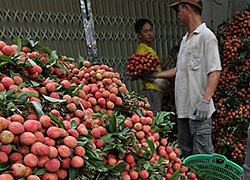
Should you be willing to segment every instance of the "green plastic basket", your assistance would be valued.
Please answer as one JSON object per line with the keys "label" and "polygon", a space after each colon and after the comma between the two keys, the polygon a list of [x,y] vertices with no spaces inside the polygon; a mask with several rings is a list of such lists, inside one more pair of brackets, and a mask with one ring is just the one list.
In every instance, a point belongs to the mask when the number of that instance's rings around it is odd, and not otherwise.
{"label": "green plastic basket", "polygon": [[206,154],[195,154],[197,155],[192,155],[184,159],[183,164],[191,169],[191,171],[195,172],[197,175],[199,180],[239,180],[240,178],[240,174],[243,173],[243,168],[241,167],[237,164],[229,160],[224,156],[219,154],[214,154],[210,155]]}

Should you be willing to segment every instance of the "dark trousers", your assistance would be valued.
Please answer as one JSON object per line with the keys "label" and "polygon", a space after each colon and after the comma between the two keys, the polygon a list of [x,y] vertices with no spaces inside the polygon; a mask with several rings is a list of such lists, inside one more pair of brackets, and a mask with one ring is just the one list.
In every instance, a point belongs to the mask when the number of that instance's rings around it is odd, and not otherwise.
{"label": "dark trousers", "polygon": [[247,147],[245,161],[243,166],[244,172],[241,176],[241,180],[250,180],[250,125],[248,128],[248,134],[247,143]]}
{"label": "dark trousers", "polygon": [[178,119],[178,143],[182,153],[182,156],[185,157],[195,154],[212,154],[214,153],[214,149],[213,147],[211,134],[212,130],[212,119],[210,118],[206,120],[202,121],[199,121],[186,118],[180,118],[182,119]]}

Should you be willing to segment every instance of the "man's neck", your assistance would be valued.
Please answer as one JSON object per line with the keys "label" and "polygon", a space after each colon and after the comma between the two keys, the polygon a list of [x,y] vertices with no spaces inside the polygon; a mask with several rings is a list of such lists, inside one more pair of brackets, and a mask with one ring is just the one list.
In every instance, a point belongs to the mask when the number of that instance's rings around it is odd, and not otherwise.
{"label": "man's neck", "polygon": [[148,46],[148,47],[152,47],[152,43],[144,42],[140,42],[142,43]]}
{"label": "man's neck", "polygon": [[188,38],[190,35],[191,34],[202,24],[202,20],[200,16],[195,16],[190,22],[188,26]]}

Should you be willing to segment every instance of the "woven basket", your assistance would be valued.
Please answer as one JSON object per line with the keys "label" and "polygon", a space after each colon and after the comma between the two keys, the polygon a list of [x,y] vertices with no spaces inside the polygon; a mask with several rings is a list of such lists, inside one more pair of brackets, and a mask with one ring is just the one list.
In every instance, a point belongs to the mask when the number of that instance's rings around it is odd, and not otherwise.
{"label": "woven basket", "polygon": [[240,180],[240,174],[243,173],[243,168],[241,167],[237,164],[229,160],[224,156],[219,154],[214,154],[210,155],[206,154],[195,154],[197,155],[192,155],[183,160],[183,164],[191,169],[191,171],[196,173],[198,177],[198,179],[205,180]]}

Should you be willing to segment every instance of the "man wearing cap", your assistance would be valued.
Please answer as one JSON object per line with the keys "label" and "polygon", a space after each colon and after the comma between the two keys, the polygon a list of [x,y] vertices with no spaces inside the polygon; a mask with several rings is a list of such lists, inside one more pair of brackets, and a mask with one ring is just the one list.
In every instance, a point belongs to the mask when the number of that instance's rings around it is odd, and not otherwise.
{"label": "man wearing cap", "polygon": [[176,111],[178,118],[178,141],[183,157],[186,157],[193,154],[202,154],[200,153],[210,154],[214,153],[214,149],[212,143],[211,130],[212,132],[212,121],[211,117],[215,109],[212,97],[218,83],[220,74],[221,66],[219,51],[216,37],[210,29],[206,27],[206,24],[202,22],[201,14],[203,9],[201,0],[179,0],[170,5],[171,8],[178,12],[178,18],[182,27],[187,27],[188,31],[182,40],[177,60],[177,63],[175,68],[155,74],[157,78],[175,78],[175,97]]}

